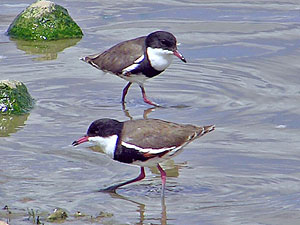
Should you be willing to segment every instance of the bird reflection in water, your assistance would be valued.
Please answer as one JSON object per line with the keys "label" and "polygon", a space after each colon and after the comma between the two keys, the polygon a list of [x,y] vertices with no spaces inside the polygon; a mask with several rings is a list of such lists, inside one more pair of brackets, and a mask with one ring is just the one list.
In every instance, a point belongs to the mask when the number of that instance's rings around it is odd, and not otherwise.
{"label": "bird reflection in water", "polygon": [[[144,214],[147,214],[147,205],[145,204],[119,194],[115,192],[106,192],[114,199],[119,199],[127,201],[127,202],[135,204],[137,207],[137,211],[139,214],[138,221],[134,224],[139,225],[141,225],[148,224],[150,219],[153,220],[160,220],[160,224],[162,225],[166,225],[167,223],[167,206],[165,201],[165,197],[161,197],[161,212],[160,217],[152,218],[154,217],[149,218]],[[168,161],[170,165],[174,164],[174,167],[167,169],[166,170],[168,177],[170,172],[172,175],[177,174],[178,176],[178,170],[181,166],[176,164],[175,165],[173,160],[168,160]],[[156,170],[153,166],[153,168],[149,168],[154,171]],[[159,172],[157,169],[157,173],[159,174]],[[127,207],[123,205],[122,207]]]}
{"label": "bird reflection in water", "polygon": [[[143,118],[146,119],[148,118],[148,116],[150,113],[155,111],[157,107],[158,108],[162,108],[160,107],[153,106],[155,107],[150,107],[144,110],[143,114]],[[130,119],[131,120],[133,120],[133,118],[130,113],[129,111],[130,110],[126,108],[126,104],[124,103],[122,103],[122,109],[126,117]]]}

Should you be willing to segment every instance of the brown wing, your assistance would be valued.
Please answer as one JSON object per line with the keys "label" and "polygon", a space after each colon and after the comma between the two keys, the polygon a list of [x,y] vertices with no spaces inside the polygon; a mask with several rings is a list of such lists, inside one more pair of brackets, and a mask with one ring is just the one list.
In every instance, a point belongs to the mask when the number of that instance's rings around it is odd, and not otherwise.
{"label": "brown wing", "polygon": [[207,131],[206,131],[204,127],[199,127],[191,125],[182,125],[165,121],[154,119],[147,119],[145,120],[133,120],[124,122],[124,125],[122,135],[122,140],[127,143],[137,146],[141,148],[147,148],[156,149],[172,147],[176,146],[177,147],[185,144],[191,141],[207,132],[213,130],[213,127],[210,126],[206,127]]}
{"label": "brown wing", "polygon": [[114,46],[100,54],[88,56],[83,58],[83,60],[89,63],[95,67],[104,71],[109,71],[116,74],[121,74],[123,69],[133,64],[140,56],[144,54],[143,45],[147,36],[143,36],[138,38],[122,42]]}

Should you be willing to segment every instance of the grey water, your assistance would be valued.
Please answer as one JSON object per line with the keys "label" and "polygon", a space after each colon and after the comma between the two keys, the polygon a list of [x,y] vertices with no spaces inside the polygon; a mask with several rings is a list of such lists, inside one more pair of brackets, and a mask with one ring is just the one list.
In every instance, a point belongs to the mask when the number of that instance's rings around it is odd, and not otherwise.
{"label": "grey water", "polygon": [[[82,40],[68,40],[45,43],[36,43],[12,40],[4,34],[14,17],[33,2],[26,0],[0,0],[0,80],[6,79],[19,80],[25,83],[36,102],[34,109],[28,114],[20,116],[0,116],[0,220],[19,225],[33,224],[33,219],[27,211],[33,209],[45,224],[52,224],[45,219],[56,208],[63,208],[70,215],[62,224],[212,224],[221,225],[252,224],[300,224],[300,20],[300,2],[296,0],[263,1],[219,0],[154,1],[58,0],[54,2],[65,7],[84,32]],[[104,117],[114,118],[121,121],[146,117],[197,125],[216,124],[216,130],[186,146],[183,153],[161,165],[168,172],[165,205],[160,202],[160,174],[155,168],[147,168],[145,180],[122,188],[115,194],[96,192],[100,188],[136,177],[140,168],[113,161],[100,152],[98,148],[88,144],[74,147],[70,144],[84,134],[92,121]],[[120,101],[122,89],[126,82],[117,77],[102,72],[79,60],[83,56],[100,52],[121,41],[144,35],[156,30],[166,30],[172,32],[181,44],[178,48],[189,62],[185,64],[176,58],[164,73],[148,81],[145,86],[149,98],[165,107],[152,109],[143,102],[138,86],[133,85],[128,93],[126,108],[122,108]],[[79,217],[73,216],[78,211],[87,216]],[[11,214],[2,208],[6,205],[10,208]]]}

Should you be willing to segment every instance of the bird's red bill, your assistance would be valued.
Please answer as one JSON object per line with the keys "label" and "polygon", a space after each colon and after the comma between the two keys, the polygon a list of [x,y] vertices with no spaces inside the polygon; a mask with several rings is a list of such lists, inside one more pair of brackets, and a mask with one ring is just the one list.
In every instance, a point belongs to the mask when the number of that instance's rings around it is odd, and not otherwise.
{"label": "bird's red bill", "polygon": [[73,142],[72,145],[75,146],[81,144],[85,142],[87,142],[89,137],[88,136],[84,136],[79,139]]}
{"label": "bird's red bill", "polygon": [[184,62],[186,63],[186,59],[184,57],[178,50],[174,50],[173,54],[183,61]]}

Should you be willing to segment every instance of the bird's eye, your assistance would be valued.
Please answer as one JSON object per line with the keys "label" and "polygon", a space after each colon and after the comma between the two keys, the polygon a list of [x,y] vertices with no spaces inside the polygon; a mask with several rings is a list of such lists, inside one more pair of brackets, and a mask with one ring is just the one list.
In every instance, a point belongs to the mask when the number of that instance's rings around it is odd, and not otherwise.
{"label": "bird's eye", "polygon": [[169,45],[169,42],[167,40],[163,39],[162,41],[161,39],[161,43],[165,45]]}

